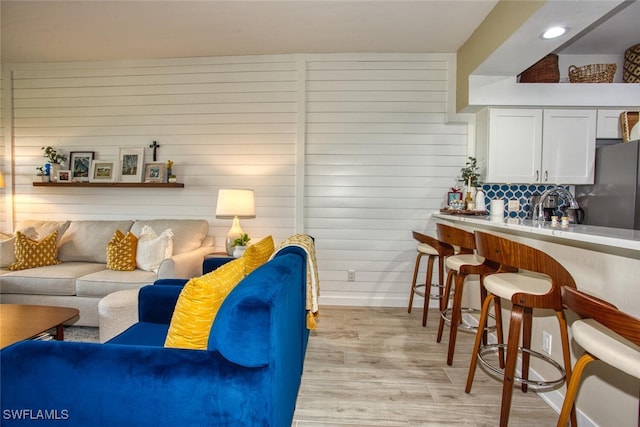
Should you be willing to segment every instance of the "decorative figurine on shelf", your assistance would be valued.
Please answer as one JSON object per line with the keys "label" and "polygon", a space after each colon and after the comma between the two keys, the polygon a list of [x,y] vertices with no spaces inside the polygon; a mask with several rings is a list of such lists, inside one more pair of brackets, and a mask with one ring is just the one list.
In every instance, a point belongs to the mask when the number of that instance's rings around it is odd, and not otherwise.
{"label": "decorative figurine on shelf", "polygon": [[174,163],[172,160],[168,160],[166,166],[167,182],[171,183],[175,183],[177,180],[176,176],[173,174],[172,169]]}

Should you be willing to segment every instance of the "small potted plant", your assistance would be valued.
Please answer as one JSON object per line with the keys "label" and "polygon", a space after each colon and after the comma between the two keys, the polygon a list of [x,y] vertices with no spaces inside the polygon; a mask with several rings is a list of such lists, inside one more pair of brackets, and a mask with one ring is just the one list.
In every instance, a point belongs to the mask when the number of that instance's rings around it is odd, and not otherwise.
{"label": "small potted plant", "polygon": [[244,253],[247,247],[248,242],[251,240],[248,234],[247,233],[243,233],[239,237],[235,239],[233,243],[234,249],[233,255],[236,259],[237,258],[241,257]]}
{"label": "small potted plant", "polygon": [[67,156],[60,153],[54,147],[50,146],[40,147],[44,151],[43,156],[48,159],[48,162],[50,166],[47,170],[50,180],[56,179],[57,175],[57,171],[62,168],[61,164],[67,160]]}
{"label": "small potted plant", "polygon": [[466,163],[464,168],[461,168],[461,175],[458,181],[467,186],[467,190],[468,192],[476,188],[479,182],[480,173],[479,172],[479,168],[477,165],[477,159],[474,157],[469,157]]}

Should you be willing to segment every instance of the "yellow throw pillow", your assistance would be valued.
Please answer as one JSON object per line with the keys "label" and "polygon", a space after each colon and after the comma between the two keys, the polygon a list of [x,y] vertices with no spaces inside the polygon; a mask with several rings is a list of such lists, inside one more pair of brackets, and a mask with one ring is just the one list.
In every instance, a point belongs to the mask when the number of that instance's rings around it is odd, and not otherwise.
{"label": "yellow throw pillow", "polygon": [[246,260],[245,274],[248,274],[269,260],[275,249],[272,236],[267,236],[254,245],[250,245],[246,250],[243,256]]}
{"label": "yellow throw pillow", "polygon": [[136,269],[136,255],[138,239],[133,233],[129,232],[125,235],[120,230],[116,230],[112,238],[107,245],[107,268],[112,270],[121,271],[132,271]]}
{"label": "yellow throw pillow", "polygon": [[210,273],[200,277],[190,279],[181,292],[176,304],[165,343],[165,347],[207,350],[209,334],[218,310],[226,297],[239,282],[244,278],[245,260],[241,257],[224,265]]}
{"label": "yellow throw pillow", "polygon": [[20,270],[44,266],[60,264],[61,263],[57,258],[57,240],[58,232],[55,231],[40,241],[33,240],[18,231],[16,232],[15,249],[15,255],[16,261],[6,267],[10,270]]}

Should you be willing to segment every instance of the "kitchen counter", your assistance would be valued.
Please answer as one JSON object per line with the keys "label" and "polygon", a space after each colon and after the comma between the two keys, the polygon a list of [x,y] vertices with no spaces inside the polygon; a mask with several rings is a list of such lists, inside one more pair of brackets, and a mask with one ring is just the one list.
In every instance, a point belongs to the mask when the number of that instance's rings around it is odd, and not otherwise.
{"label": "kitchen counter", "polygon": [[456,215],[438,212],[432,214],[432,217],[455,222],[472,227],[479,227],[485,229],[491,229],[511,234],[524,235],[529,235],[530,237],[575,247],[603,252],[640,259],[640,231],[587,225],[571,224],[565,228],[560,225],[554,226],[548,221],[541,223],[528,219],[524,220],[515,218],[496,220],[488,216]]}

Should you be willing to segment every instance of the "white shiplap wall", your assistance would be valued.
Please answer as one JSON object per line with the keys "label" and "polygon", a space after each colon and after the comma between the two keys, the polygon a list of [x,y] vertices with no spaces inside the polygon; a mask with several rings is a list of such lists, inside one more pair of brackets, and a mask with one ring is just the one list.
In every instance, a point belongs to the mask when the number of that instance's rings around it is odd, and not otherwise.
{"label": "white shiplap wall", "polygon": [[[307,65],[307,132],[305,229],[316,238],[322,274],[322,300],[331,304],[406,305],[415,254],[415,243],[410,235],[412,230],[435,232],[426,229],[429,212],[441,208],[447,189],[454,184],[467,150],[467,125],[446,123],[448,76],[451,59],[449,55],[330,55],[311,57]],[[355,270],[355,282],[347,282],[348,270]]]}
{"label": "white shiplap wall", "polygon": [[[416,251],[410,230],[434,232],[427,225],[428,213],[439,208],[467,156],[467,125],[446,123],[448,92],[454,55],[341,54],[337,55],[291,55],[153,60],[100,63],[12,64],[13,161],[16,169],[14,202],[16,222],[29,218],[53,219],[172,218],[207,218],[220,248],[230,221],[214,219],[216,193],[220,187],[254,187],[257,200],[257,219],[241,221],[244,229],[256,239],[271,233],[278,242],[298,230],[315,236],[322,289],[322,304],[405,305]],[[40,146],[55,145],[66,153],[77,150],[96,151],[96,159],[115,160],[120,146],[148,147],[154,139],[160,144],[159,161],[175,160],[174,170],[185,189],[99,189],[32,187],[34,168],[43,162]],[[356,270],[356,282],[347,282],[347,270]],[[145,148],[148,162],[152,149]]]}
{"label": "white shiplap wall", "polygon": [[[13,79],[16,182],[16,222],[29,218],[56,219],[95,219],[160,217],[209,219],[219,244],[230,226],[230,221],[214,219],[217,190],[222,187],[247,187],[255,189],[257,201],[257,219],[243,222],[247,232],[255,231],[254,237],[268,233],[283,239],[293,231],[294,183],[297,120],[296,63],[293,57],[264,57],[183,59],[116,63],[53,64],[16,66]],[[155,139],[160,145],[158,161],[174,160],[174,172],[185,185],[185,189],[101,189],[32,187],[31,182],[35,167],[43,163],[40,146],[54,145],[66,153],[78,150],[93,150],[98,160],[117,160],[118,147],[146,147],[145,161],[151,161],[152,150],[148,147]]]}

